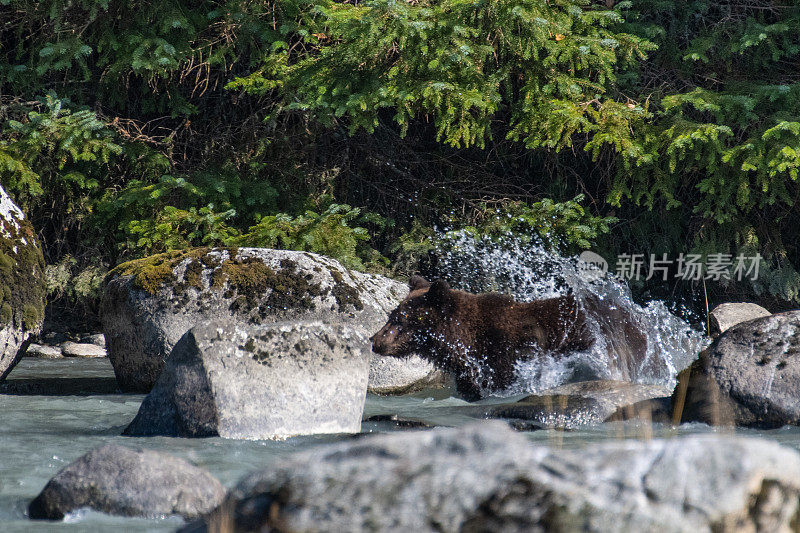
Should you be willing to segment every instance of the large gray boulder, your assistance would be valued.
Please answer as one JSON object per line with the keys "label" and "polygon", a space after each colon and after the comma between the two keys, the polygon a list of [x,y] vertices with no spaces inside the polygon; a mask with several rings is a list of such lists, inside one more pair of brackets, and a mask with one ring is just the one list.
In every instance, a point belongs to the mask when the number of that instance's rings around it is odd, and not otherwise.
{"label": "large gray boulder", "polygon": [[225,491],[220,482],[204,470],[173,456],[148,450],[134,450],[116,445],[107,445],[91,451],[70,464],[51,479],[42,491],[29,505],[29,516],[33,519],[62,520],[67,513],[85,507],[110,514],[129,516],[156,517],[167,515],[179,515],[191,519],[206,513],[215,508],[224,499]]}
{"label": "large gray boulder", "polygon": [[735,425],[768,428],[800,424],[800,310],[773,315],[741,323],[725,331],[705,350],[691,367],[680,374],[673,401],[683,421],[698,421],[716,425]]}
{"label": "large gray boulder", "polygon": [[43,275],[44,261],[33,228],[20,209],[0,185],[0,382],[7,376],[25,352],[31,336],[39,332],[44,316],[44,299],[45,295]]}
{"label": "large gray boulder", "polygon": [[[359,330],[368,338],[384,324],[388,315],[407,293],[406,285],[384,277],[351,271],[333,259],[312,253],[258,248],[216,249],[201,248],[184,252],[172,252],[122,264],[112,271],[107,280],[101,307],[101,315],[109,355],[122,391],[148,392],[154,385],[172,348],[187,331],[198,324],[218,320],[233,320],[243,326],[274,323],[287,320],[319,320],[333,324],[344,324]],[[377,392],[386,393],[408,390],[417,381],[426,381],[435,370],[430,364],[418,358],[385,362],[376,357],[381,366],[376,370]]]}
{"label": "large gray boulder", "polygon": [[719,334],[740,323],[771,315],[769,311],[758,305],[752,303],[742,302],[740,303],[724,303],[719,305],[712,310],[710,314],[710,318],[712,333]]}
{"label": "large gray boulder", "polygon": [[345,325],[331,325],[320,322],[290,322],[261,326],[244,326],[230,322],[213,322],[192,328],[176,345],[156,385],[144,400],[136,417],[124,432],[131,436],[166,435],[188,437],[218,436],[241,439],[272,439],[306,434],[359,432],[365,399],[369,367],[369,341],[362,333]]}
{"label": "large gray boulder", "polygon": [[709,435],[650,441],[627,440],[589,444],[579,449],[560,449],[534,445],[498,421],[485,421],[461,428],[398,433],[327,445],[294,456],[274,467],[248,475],[230,492],[225,502],[202,523],[191,524],[185,531],[215,530],[224,523],[229,531],[413,531],[426,532],[489,531],[564,531],[689,532],[788,531],[799,522],[798,501],[800,490],[800,454],[766,440]]}

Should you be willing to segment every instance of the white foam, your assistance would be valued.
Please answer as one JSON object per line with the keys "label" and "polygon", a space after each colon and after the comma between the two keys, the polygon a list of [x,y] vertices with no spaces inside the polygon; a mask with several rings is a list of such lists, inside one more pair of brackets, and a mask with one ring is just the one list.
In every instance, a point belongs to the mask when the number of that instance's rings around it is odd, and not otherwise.
{"label": "white foam", "polygon": [[634,302],[629,287],[614,274],[586,276],[575,258],[566,258],[548,251],[537,241],[524,242],[518,237],[510,234],[500,239],[478,239],[460,230],[442,235],[445,242],[438,266],[454,287],[476,293],[494,291],[509,294],[519,301],[529,301],[573,293],[580,299],[593,295],[608,305],[628,311],[636,326],[647,338],[647,352],[640,360],[639,367],[624,372],[609,361],[609,348],[596,323],[590,325],[598,340],[591,349],[556,357],[536,357],[517,364],[517,381],[505,394],[529,393],[581,380],[581,376],[608,379],[627,379],[640,383],[674,385],[677,373],[689,365],[708,341],[703,334],[692,329],[688,323],[670,313],[662,301],[654,301],[641,306]]}

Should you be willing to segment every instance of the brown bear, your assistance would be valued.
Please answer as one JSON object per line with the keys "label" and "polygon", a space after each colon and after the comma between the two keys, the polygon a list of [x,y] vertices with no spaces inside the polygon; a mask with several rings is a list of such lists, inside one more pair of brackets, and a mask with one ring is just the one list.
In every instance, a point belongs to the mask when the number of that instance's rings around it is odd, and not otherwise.
{"label": "brown bear", "polygon": [[508,296],[490,293],[477,295],[453,289],[442,279],[431,283],[418,275],[410,279],[410,293],[390,315],[387,324],[371,338],[374,353],[385,356],[404,357],[416,353],[440,368],[454,374],[458,393],[468,400],[479,399],[483,391],[499,391],[508,388],[513,382],[516,362],[532,357],[551,356],[590,348],[596,340],[587,320],[587,311],[601,314],[600,329],[605,323],[614,328],[623,327],[625,344],[634,351],[646,349],[647,340],[619,309],[605,307],[596,296],[590,299],[589,305],[579,303],[573,295],[521,303]]}

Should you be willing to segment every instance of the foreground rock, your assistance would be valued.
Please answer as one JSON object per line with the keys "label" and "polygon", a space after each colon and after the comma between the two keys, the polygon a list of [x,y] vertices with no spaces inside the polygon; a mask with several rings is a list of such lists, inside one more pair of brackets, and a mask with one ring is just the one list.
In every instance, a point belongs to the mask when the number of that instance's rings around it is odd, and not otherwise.
{"label": "foreground rock", "polygon": [[683,421],[698,421],[716,425],[735,425],[768,428],[800,424],[800,310],[774,315],[738,324],[721,334],[690,368],[680,374],[673,401]]}
{"label": "foreground rock", "polygon": [[225,502],[202,523],[190,525],[185,531],[217,531],[224,524],[228,531],[520,531],[789,531],[800,517],[797,504],[800,493],[800,454],[766,440],[712,436],[688,437],[644,442],[631,440],[588,445],[578,450],[535,446],[500,422],[486,421],[456,430],[445,429],[385,435],[325,446],[294,455],[278,467],[254,473],[242,480],[229,494]]}
{"label": "foreground rock", "polygon": [[[305,252],[250,248],[234,249],[203,249],[165,254],[123,264],[112,271],[106,285],[101,310],[108,353],[123,391],[147,392],[152,388],[172,348],[188,330],[198,324],[216,320],[233,320],[242,326],[268,324],[286,320],[320,320],[327,323],[348,325],[369,337],[385,322],[387,315],[407,293],[405,285],[383,277],[350,271],[333,259]],[[379,392],[407,389],[433,372],[433,367],[420,361],[382,363],[375,375],[380,378]]]}
{"label": "foreground rock", "polygon": [[207,472],[180,459],[169,455],[147,450],[134,450],[121,446],[107,445],[91,451],[66,467],[50,480],[43,490],[29,505],[29,516],[33,519],[61,520],[69,512],[85,507],[110,514],[129,516],[156,517],[167,515],[180,515],[186,518],[198,517],[216,507],[224,497],[225,491],[221,484]]}
{"label": "foreground rock", "polygon": [[0,185],[0,382],[4,379],[25,352],[30,336],[40,330],[44,314],[44,299],[45,295],[43,279],[44,261],[36,240],[33,228],[20,209]]}
{"label": "foreground rock", "polygon": [[321,322],[299,322],[245,327],[230,322],[202,324],[188,332],[175,347],[155,387],[143,402],[136,417],[124,432],[127,436],[163,435],[191,437],[216,436],[243,439],[267,439],[319,433],[359,432],[364,407],[369,367],[369,341],[362,333],[346,326],[325,324]]}
{"label": "foreground rock", "polygon": [[490,418],[501,418],[518,423],[523,422],[532,427],[569,429],[582,426],[601,423],[610,419],[621,420],[632,418],[663,419],[673,390],[672,387],[616,381],[589,381],[563,385],[525,398],[514,404],[493,405],[482,408],[483,416]]}
{"label": "foreground rock", "polygon": [[771,313],[759,305],[751,303],[724,303],[713,309],[710,314],[711,328],[713,334],[719,334],[740,323],[759,318],[770,316]]}

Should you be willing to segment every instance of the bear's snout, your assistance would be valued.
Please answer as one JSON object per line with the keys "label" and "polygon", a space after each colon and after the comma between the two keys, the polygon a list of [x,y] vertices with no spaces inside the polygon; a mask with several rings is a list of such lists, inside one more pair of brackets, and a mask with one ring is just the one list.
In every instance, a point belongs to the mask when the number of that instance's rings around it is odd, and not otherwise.
{"label": "bear's snout", "polygon": [[388,328],[384,327],[369,339],[372,343],[372,350],[377,354],[382,355],[386,355],[390,350],[392,342],[396,336],[396,331],[392,328]]}
{"label": "bear's snout", "polygon": [[386,352],[387,348],[387,344],[381,340],[380,332],[374,335],[369,339],[372,343],[372,350],[377,354],[382,355]]}
{"label": "bear's snout", "polygon": [[385,345],[376,340],[373,340],[372,345],[372,351],[375,353],[383,356],[386,349]]}

